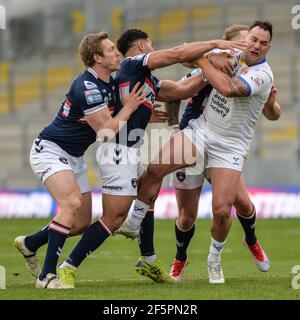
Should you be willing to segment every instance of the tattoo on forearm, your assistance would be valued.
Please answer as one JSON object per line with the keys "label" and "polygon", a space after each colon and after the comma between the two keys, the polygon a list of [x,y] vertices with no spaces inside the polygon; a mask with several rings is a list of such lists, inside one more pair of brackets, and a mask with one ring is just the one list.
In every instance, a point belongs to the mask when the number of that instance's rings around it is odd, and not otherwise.
{"label": "tattoo on forearm", "polygon": [[177,101],[166,102],[165,104],[165,108],[169,118],[168,121],[168,125],[170,126],[179,124],[178,123],[178,118],[180,103],[181,101],[179,100],[175,100]]}
{"label": "tattoo on forearm", "polygon": [[245,97],[249,95],[249,93],[247,85],[241,80],[235,77],[233,78],[231,78],[227,76],[226,79],[227,80],[229,85],[230,85],[231,91],[229,97]]}

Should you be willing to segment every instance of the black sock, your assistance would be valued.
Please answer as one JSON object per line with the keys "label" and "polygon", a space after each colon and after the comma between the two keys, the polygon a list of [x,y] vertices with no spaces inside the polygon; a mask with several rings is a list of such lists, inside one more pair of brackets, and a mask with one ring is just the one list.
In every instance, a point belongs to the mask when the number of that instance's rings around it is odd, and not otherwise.
{"label": "black sock", "polygon": [[50,223],[42,229],[32,235],[26,236],[25,241],[25,245],[29,251],[36,252],[40,247],[48,242],[48,228],[50,224]]}
{"label": "black sock", "polygon": [[155,254],[154,245],[154,214],[153,210],[148,210],[142,222],[140,231],[139,236],[139,242],[140,252],[142,256],[151,256]]}
{"label": "black sock", "polygon": [[237,212],[237,216],[244,230],[245,234],[245,239],[247,244],[249,245],[253,245],[256,243],[257,239],[255,233],[256,212],[255,208],[255,206],[250,217],[246,217],[241,214]]}
{"label": "black sock", "polygon": [[84,233],[74,249],[66,261],[77,268],[85,258],[99,247],[106,239],[111,233],[101,220],[97,220],[97,221],[90,225]]}
{"label": "black sock", "polygon": [[185,261],[187,258],[187,249],[190,242],[194,234],[195,229],[195,225],[193,225],[191,229],[187,231],[181,231],[177,226],[176,222],[175,221],[175,225],[176,245],[177,250],[176,255],[176,259],[181,261]]}
{"label": "black sock", "polygon": [[69,234],[70,228],[63,225],[52,220],[48,228],[48,246],[46,256],[41,274],[39,276],[40,280],[44,279],[48,273],[56,274],[57,263],[62,249],[65,241]]}

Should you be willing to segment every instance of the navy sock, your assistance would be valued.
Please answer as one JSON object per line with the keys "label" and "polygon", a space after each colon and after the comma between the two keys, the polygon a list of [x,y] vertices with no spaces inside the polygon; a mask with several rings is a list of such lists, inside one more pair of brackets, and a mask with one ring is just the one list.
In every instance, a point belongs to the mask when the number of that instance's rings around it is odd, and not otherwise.
{"label": "navy sock", "polygon": [[101,220],[97,220],[97,221],[90,225],[83,235],[70,255],[66,261],[77,268],[81,263],[87,256],[98,248],[106,239],[111,233]]}
{"label": "navy sock", "polygon": [[176,222],[175,225],[176,245],[177,250],[176,255],[176,259],[181,261],[185,261],[187,258],[187,249],[190,242],[194,234],[195,229],[195,225],[193,225],[191,229],[187,231],[182,231],[178,228]]}
{"label": "navy sock", "polygon": [[50,223],[42,229],[31,235],[25,237],[25,245],[30,251],[35,252],[42,246],[48,242],[48,228],[50,224]]}
{"label": "navy sock", "polygon": [[43,269],[39,277],[40,280],[44,279],[48,273],[56,274],[57,263],[62,249],[66,239],[68,236],[71,229],[59,223],[52,221],[48,228],[48,246],[46,256],[43,267]]}
{"label": "navy sock", "polygon": [[139,242],[140,252],[142,256],[151,256],[155,254],[154,245],[154,214],[153,210],[148,210],[142,222],[139,237]]}
{"label": "navy sock", "polygon": [[245,239],[247,244],[249,245],[253,245],[256,243],[257,239],[255,233],[256,213],[255,206],[250,217],[245,217],[240,214],[237,211],[237,216],[244,230],[245,234]]}

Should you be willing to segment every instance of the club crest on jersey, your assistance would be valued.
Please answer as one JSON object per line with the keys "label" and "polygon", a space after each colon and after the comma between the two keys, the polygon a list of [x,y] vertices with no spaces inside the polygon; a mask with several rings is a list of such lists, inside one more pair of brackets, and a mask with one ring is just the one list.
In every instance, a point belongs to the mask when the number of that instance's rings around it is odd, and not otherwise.
{"label": "club crest on jersey", "polygon": [[183,182],[185,180],[186,176],[185,172],[178,172],[177,171],[176,176],[178,180],[178,181]]}
{"label": "club crest on jersey", "polygon": [[134,178],[131,180],[131,183],[134,189],[138,188],[137,187],[137,180],[138,179]]}
{"label": "club crest on jersey", "polygon": [[59,160],[60,161],[65,164],[68,164],[68,160],[64,157],[60,157]]}
{"label": "club crest on jersey", "polygon": [[97,103],[100,103],[102,100],[102,96],[99,90],[97,89],[90,89],[92,90],[88,90],[84,91],[84,93],[86,100],[87,104],[89,105]]}
{"label": "club crest on jersey", "polygon": [[264,84],[264,80],[259,77],[251,77],[251,80],[259,87]]}
{"label": "club crest on jersey", "polygon": [[93,89],[97,89],[97,85],[94,83],[90,81],[84,81],[84,84],[85,86],[88,90]]}

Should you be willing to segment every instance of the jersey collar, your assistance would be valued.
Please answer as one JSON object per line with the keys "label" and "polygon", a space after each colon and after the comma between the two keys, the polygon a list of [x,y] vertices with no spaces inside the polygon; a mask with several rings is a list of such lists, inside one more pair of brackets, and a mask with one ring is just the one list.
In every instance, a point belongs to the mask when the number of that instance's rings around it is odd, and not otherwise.
{"label": "jersey collar", "polygon": [[97,79],[98,77],[97,73],[90,67],[86,70],[89,72]]}

